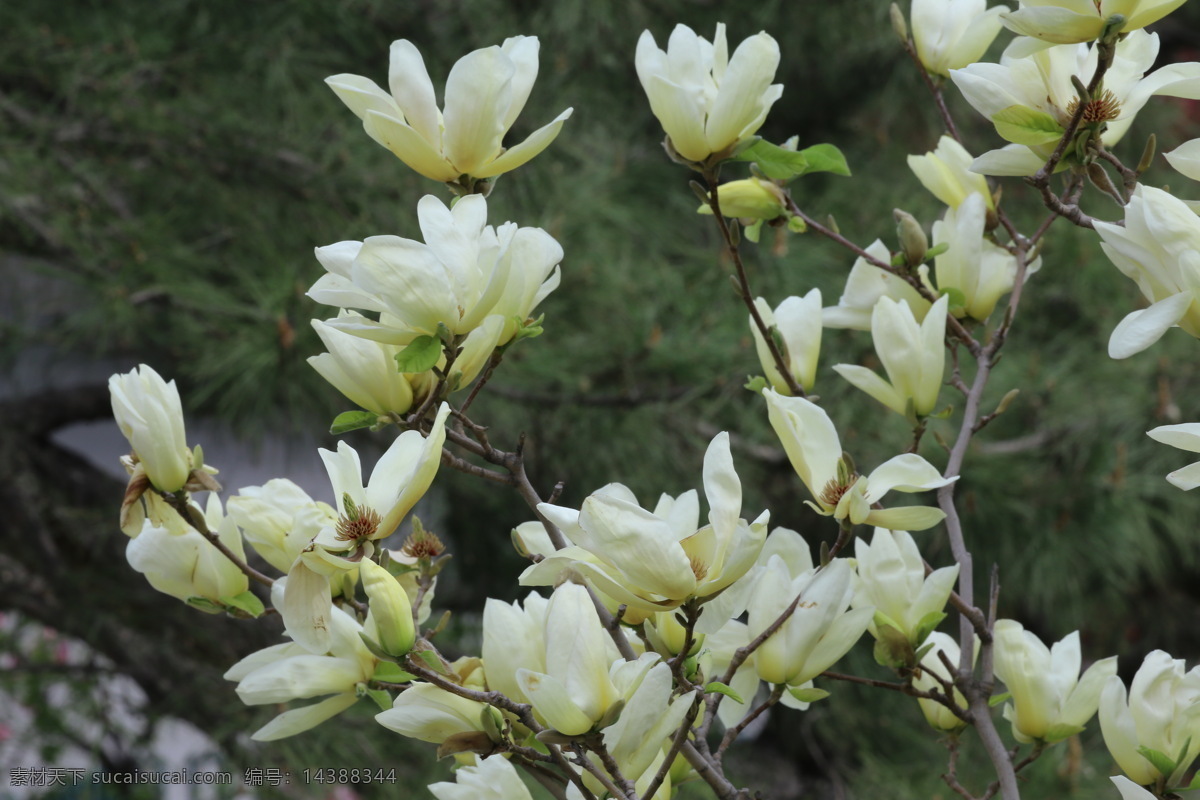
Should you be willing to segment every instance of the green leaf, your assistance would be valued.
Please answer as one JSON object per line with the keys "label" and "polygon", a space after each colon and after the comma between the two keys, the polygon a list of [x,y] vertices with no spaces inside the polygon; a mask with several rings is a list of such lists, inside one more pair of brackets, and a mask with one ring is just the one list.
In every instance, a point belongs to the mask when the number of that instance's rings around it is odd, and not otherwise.
{"label": "green leaf", "polygon": [[1176,762],[1160,751],[1144,746],[1139,746],[1136,751],[1149,761],[1162,775],[1167,776],[1171,775],[1177,767]]}
{"label": "green leaf", "polygon": [[916,645],[920,646],[927,638],[948,615],[942,611],[932,611],[922,617],[918,622],[914,631],[914,638]]}
{"label": "green leaf", "polygon": [[221,613],[225,610],[223,606],[207,598],[196,596],[187,598],[185,602],[189,605],[206,613],[215,614]]}
{"label": "green leaf", "polygon": [[436,366],[442,354],[442,343],[438,338],[426,335],[418,337],[394,356],[400,373],[421,373],[429,370]]}
{"label": "green leaf", "polygon": [[704,688],[705,693],[718,693],[729,697],[739,704],[743,704],[744,701],[738,693],[729,686],[716,680],[707,684]]}
{"label": "green leaf", "polygon": [[423,650],[415,653],[431,670],[442,675],[446,674],[441,661],[435,653],[429,650]]}
{"label": "green leaf", "polygon": [[265,609],[261,600],[249,590],[232,597],[221,598],[221,602],[228,606],[241,610],[251,617],[256,618],[260,616],[264,613]]}
{"label": "green leaf", "polygon": [[831,144],[816,144],[799,152],[807,160],[808,165],[802,174],[807,174],[815,172],[828,172],[843,176],[850,176],[851,172],[844,156],[838,148]]}
{"label": "green leaf", "polygon": [[788,691],[791,696],[797,700],[804,703],[811,703],[816,702],[829,696],[829,692],[825,690],[813,687],[814,688],[788,687]]}
{"label": "green leaf", "polygon": [[330,434],[339,435],[351,431],[372,426],[377,422],[379,416],[372,412],[360,410],[343,412],[334,419],[330,429]]}
{"label": "green leaf", "polygon": [[1001,694],[993,696],[989,699],[988,704],[990,708],[995,707],[1008,700],[1012,697],[1010,692],[1006,692]]}
{"label": "green leaf", "polygon": [[1058,142],[1065,131],[1051,115],[1025,106],[1013,105],[999,112],[992,119],[998,133],[1008,141],[1018,144],[1034,146]]}
{"label": "green leaf", "polygon": [[941,242],[929,247],[925,254],[926,260],[933,258],[946,252],[949,248],[949,243],[945,242]]}
{"label": "green leaf", "polygon": [[754,243],[759,243],[760,235],[763,225],[763,220],[759,219],[744,229],[744,235],[746,239]]}
{"label": "green leaf", "polygon": [[406,683],[415,680],[417,677],[404,670],[396,663],[385,661],[380,661],[372,675],[372,679],[390,683]]}
{"label": "green leaf", "polygon": [[386,652],[381,645],[365,633],[360,631],[359,634],[360,638],[371,654],[382,661],[396,661],[396,657]]}
{"label": "green leaf", "polygon": [[744,387],[745,388],[756,394],[760,394],[769,385],[763,376],[748,376],[748,380]]}
{"label": "green leaf", "polygon": [[541,335],[544,331],[542,325],[545,315],[543,314],[536,319],[530,320],[515,316],[513,318],[517,324],[516,331],[512,340],[514,342],[524,338],[534,338]]}
{"label": "green leaf", "polygon": [[790,180],[805,173],[809,165],[807,158],[801,153],[780,147],[764,140],[760,140],[736,156],[734,160],[754,162],[765,177],[774,180]]}
{"label": "green leaf", "polygon": [[375,689],[368,689],[366,693],[377,705],[383,711],[389,711],[392,707],[393,699],[389,693],[383,690]]}
{"label": "green leaf", "polygon": [[948,312],[953,313],[963,311],[966,306],[966,299],[965,295],[960,289],[953,287],[948,287],[939,290],[939,296],[949,296],[948,307]]}
{"label": "green leaf", "polygon": [[876,661],[880,665],[892,668],[897,668],[914,664],[914,651],[905,633],[890,625],[876,625],[877,638],[872,652]]}

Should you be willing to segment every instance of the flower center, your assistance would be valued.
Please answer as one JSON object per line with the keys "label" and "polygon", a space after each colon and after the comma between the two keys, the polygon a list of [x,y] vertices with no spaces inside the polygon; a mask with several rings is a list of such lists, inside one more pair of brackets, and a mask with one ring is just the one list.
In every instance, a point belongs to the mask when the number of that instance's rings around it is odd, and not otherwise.
{"label": "flower center", "polygon": [[697,581],[702,581],[707,575],[710,567],[697,557],[691,557],[689,560],[690,567]]}
{"label": "flower center", "polygon": [[842,497],[857,480],[859,476],[857,473],[851,473],[846,481],[842,482],[835,478],[828,481],[822,490],[818,498],[819,502],[824,506],[831,508],[836,507]]}
{"label": "flower center", "polygon": [[[1114,120],[1120,115],[1121,107],[1120,102],[1111,90],[1106,90],[1098,97],[1094,98],[1085,104],[1081,119],[1081,123],[1096,123]],[[1078,108],[1078,98],[1074,98],[1069,104],[1066,110],[1068,117],[1074,116]]]}
{"label": "flower center", "polygon": [[355,542],[368,538],[376,532],[381,522],[381,518],[378,513],[366,506],[357,506],[352,513],[348,510],[347,515],[340,517],[335,528],[337,540]]}
{"label": "flower center", "polygon": [[[405,541],[400,551],[409,557],[419,559],[433,559],[445,552],[445,546],[436,534],[422,528],[415,530]],[[418,527],[414,520],[414,528]]]}

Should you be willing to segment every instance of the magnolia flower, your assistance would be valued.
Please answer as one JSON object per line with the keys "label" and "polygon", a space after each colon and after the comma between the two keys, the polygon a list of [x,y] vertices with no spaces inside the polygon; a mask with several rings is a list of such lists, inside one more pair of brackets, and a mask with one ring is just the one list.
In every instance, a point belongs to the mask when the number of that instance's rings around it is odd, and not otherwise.
{"label": "magnolia flower", "polygon": [[[1086,81],[1096,70],[1098,50],[1083,44],[1031,50],[1028,39],[1017,39],[1006,49],[999,64],[975,63],[950,74],[970,105],[993,121],[1000,135],[1014,144],[985,154],[974,161],[972,169],[983,174],[1028,176],[1037,171],[1055,148],[1078,104],[1078,95],[1071,80],[1073,75]],[[1154,95],[1200,98],[1200,63],[1171,64],[1146,75],[1158,56],[1159,36],[1136,30],[1117,44],[1114,62],[1104,75],[1103,92],[1091,101],[1084,114],[1088,121],[1106,123],[1101,139],[1106,146],[1115,145],[1128,129],[1140,108]]]}
{"label": "magnolia flower", "polygon": [[455,771],[455,783],[441,782],[429,785],[430,792],[439,800],[532,800],[532,796],[507,758],[500,754],[481,759],[474,755],[474,764],[461,766]]}
{"label": "magnolia flower", "polygon": [[778,43],[764,31],[743,41],[729,58],[724,23],[718,23],[712,44],[683,25],[677,25],[670,37],[666,53],[659,49],[651,32],[644,31],[638,41],[635,60],[638,77],[648,97],[653,112],[662,125],[675,151],[690,162],[703,162],[713,155],[723,159],[757,132],[763,123],[770,108],[782,93],[782,85],[771,85],[780,57]]}
{"label": "magnolia flower", "polygon": [[969,171],[974,158],[961,144],[949,135],[942,135],[936,149],[923,155],[909,155],[906,163],[927,190],[952,209],[956,209],[974,194],[980,195],[989,209],[994,209],[993,200],[985,176]]}
{"label": "magnolia flower", "polygon": [[1011,721],[1014,737],[1023,744],[1038,741],[1052,743],[1079,733],[1095,713],[1105,681],[1116,674],[1117,660],[1115,656],[1096,661],[1080,676],[1081,658],[1078,631],[1073,632],[1048,649],[1038,637],[1013,620],[1001,619],[995,624],[995,673],[1011,692],[1012,702],[1004,707],[1004,716]]}
{"label": "magnolia flower", "polygon": [[167,382],[149,366],[143,364],[127,374],[114,374],[108,382],[114,416],[123,434],[133,448],[134,456],[155,488],[164,493],[175,493],[187,483],[193,467],[193,454],[186,444],[180,396],[174,380]]}
{"label": "magnolia flower", "polygon": [[[1017,272],[1017,258],[984,236],[988,211],[984,196],[972,193],[956,208],[948,209],[944,218],[933,224],[933,243],[947,245],[947,249],[935,258],[936,283],[939,292],[953,296],[949,311],[958,317],[968,316],[983,322],[991,315],[1000,297],[1012,290]],[[1042,261],[1038,258],[1026,266],[1026,278],[1039,269]]]}
{"label": "magnolia flower", "polygon": [[823,568],[793,575],[783,559],[776,555],[771,558],[757,578],[748,609],[748,633],[753,638],[763,633],[798,597],[800,601],[791,615],[757,650],[755,664],[758,676],[767,683],[797,686],[810,680],[829,668],[846,653],[861,636],[870,622],[874,609],[870,607],[848,610],[853,593],[853,569],[847,559],[835,559]]}
{"label": "magnolia flower", "polygon": [[[709,524],[697,530],[699,506],[694,490],[674,498],[664,495],[652,513],[642,508],[628,489],[615,483],[586,498],[579,511],[547,504],[539,505],[539,511],[557,525],[573,545],[550,554],[521,574],[522,585],[554,585],[566,571],[576,573],[609,598],[632,609],[652,613],[676,607],[689,597],[706,598],[722,592],[752,567],[766,535],[767,511],[750,523],[741,518],[741,484],[733,465],[727,432],[720,434],[712,440],[705,456],[703,477],[705,493],[710,505]],[[715,624],[715,620],[701,618],[704,624]],[[697,631],[710,632],[702,624]]]}
{"label": "magnolia flower", "polygon": [[388,313],[377,322],[364,317],[351,316],[328,320],[328,326],[386,344],[407,345],[420,336],[438,336],[440,323],[453,334],[464,335],[480,327],[490,315],[499,315],[504,322],[495,344],[506,344],[516,333],[518,324],[558,285],[562,248],[547,232],[537,228],[522,228],[508,222],[498,230],[486,225],[487,202],[480,194],[463,197],[450,210],[437,198],[429,194],[418,202],[418,215],[425,244],[396,236],[373,236],[360,243],[342,242],[317,255],[329,273],[313,285],[308,294],[319,303]]}
{"label": "magnolia flower", "polygon": [[[822,320],[821,293],[819,289],[812,289],[803,298],[794,296],[786,298],[774,311],[762,297],[755,299],[755,305],[765,324],[778,330],[784,345],[784,357],[795,380],[807,391],[811,390],[815,382],[822,332]],[[781,374],[760,331],[750,318],[750,329],[755,342],[758,356],[767,378],[773,388],[783,394],[790,394],[787,382]]]}
{"label": "magnolia flower", "polygon": [[945,352],[944,338],[949,297],[943,294],[933,305],[922,323],[917,322],[908,304],[881,297],[872,314],[871,332],[876,352],[887,373],[890,384],[868,368],[856,365],[838,364],[832,368],[852,384],[894,411],[903,415],[926,416],[934,411],[943,376]]}
{"label": "magnolia flower", "polygon": [[1189,141],[1164,155],[1169,164],[1177,171],[1190,179],[1200,181],[1200,137]]}
{"label": "magnolia flower", "polygon": [[416,635],[411,603],[405,590],[398,581],[387,569],[367,558],[360,561],[359,576],[368,599],[370,612],[378,638],[375,640],[386,654],[397,658],[405,656],[412,648]]}
{"label": "magnolia flower", "polygon": [[1144,296],[1151,304],[1148,308],[1130,313],[1115,328],[1109,341],[1109,355],[1114,358],[1125,358],[1142,351],[1154,343],[1171,327],[1177,325],[1194,337],[1200,338],[1200,303],[1196,302],[1200,284],[1200,217],[1182,201],[1161,190],[1139,185],[1125,209],[1125,226],[1096,221],[1095,227],[1101,238],[1104,252],[1123,274],[1135,281]]}
{"label": "magnolia flower", "polygon": [[485,733],[484,715],[490,715],[495,723],[503,723],[500,714],[493,707],[452,693],[427,683],[414,683],[396,697],[391,708],[376,715],[375,720],[384,727],[407,737],[436,744],[440,744],[456,734],[475,732]]}
{"label": "magnolia flower", "polygon": [[[1148,654],[1134,677],[1127,696],[1125,685],[1117,675],[1109,678],[1100,696],[1099,715],[1104,740],[1115,761],[1132,781],[1146,787],[1164,778],[1167,789],[1178,785],[1200,751],[1200,666],[1185,673],[1185,661],[1172,659],[1165,651],[1157,650]],[[1143,755],[1144,748],[1155,751],[1164,758],[1155,760],[1165,766],[1173,763],[1174,769],[1162,770]]]}
{"label": "magnolia flower", "polygon": [[[1147,432],[1148,436],[1160,442],[1191,452],[1200,452],[1200,423],[1185,423],[1173,425],[1161,426]],[[1186,491],[1200,486],[1200,461],[1170,473],[1167,477],[1168,482]]]}
{"label": "magnolia flower", "polygon": [[944,76],[952,69],[960,68],[979,60],[995,38],[1001,27],[1000,14],[1009,10],[1007,6],[997,6],[987,9],[985,0],[913,0],[911,15],[912,34],[918,57],[929,72]]}
{"label": "magnolia flower", "polygon": [[371,679],[378,662],[362,642],[360,635],[365,629],[341,608],[331,607],[328,615],[331,636],[327,650],[318,652],[309,650],[297,642],[278,644],[253,653],[232,666],[224,675],[227,680],[238,681],[237,694],[246,705],[277,704],[295,699],[326,698],[314,704],[284,711],[250,737],[259,741],[277,740],[310,729],[348,708],[357,701],[360,687]]}
{"label": "magnolia flower", "polygon": [[876,610],[869,629],[882,646],[890,641],[889,628],[906,639],[908,653],[915,653],[929,634],[946,616],[943,610],[959,573],[959,564],[934,570],[926,577],[924,561],[913,538],[906,532],[876,528],[870,545],[861,537],[854,540],[858,579],[852,603],[855,608],[870,606]]}
{"label": "magnolia flower", "polygon": [[[141,532],[127,543],[126,556],[131,567],[142,574],[155,589],[184,601],[199,598],[223,605],[223,601],[248,591],[248,577],[203,535],[176,514],[164,517],[162,526],[145,519]],[[222,514],[220,498],[214,493],[210,493],[203,515],[207,526],[232,553],[243,561],[245,557],[240,533],[233,519]]]}
{"label": "magnolia flower", "polygon": [[227,501],[227,512],[242,530],[245,539],[263,559],[285,574],[295,562],[300,553],[324,527],[335,525],[338,518],[336,511],[327,504],[313,500],[303,489],[287,479],[272,479],[262,486],[245,487]]}
{"label": "magnolia flower", "polygon": [[894,530],[922,530],[933,526],[944,518],[944,513],[933,507],[914,506],[880,509],[871,508],[889,491],[915,492],[938,488],[952,482],[958,478],[943,478],[932,465],[918,455],[910,453],[894,457],[866,476],[845,473],[841,445],[835,427],[824,410],[805,398],[788,398],[766,388],[762,393],[768,405],[769,419],[786,452],[793,467],[816,501],[808,504],[819,513],[856,524],[867,524]]}
{"label": "magnolia flower", "polygon": [[[824,308],[822,318],[824,327],[870,330],[873,310],[879,299],[884,296],[907,303],[918,321],[923,320],[931,305],[920,293],[902,278],[872,265],[860,257],[855,262],[848,277],[844,291],[836,306]],[[865,249],[869,255],[885,263],[891,262],[891,253],[879,239]]]}
{"label": "magnolia flower", "polygon": [[521,36],[506,39],[503,45],[472,51],[453,65],[445,87],[443,111],[437,107],[434,87],[418,49],[406,39],[391,44],[389,73],[390,95],[368,78],[347,74],[333,75],[325,82],[362,121],[367,134],[424,177],[449,182],[465,177],[486,179],[517,168],[541,152],[552,142],[573,109],[567,109],[549,124],[535,131],[525,141],[506,150],[501,142],[526,103],[538,71],[538,38]]}
{"label": "magnolia flower", "polygon": [[516,678],[517,670],[525,668],[538,672],[545,672],[545,648],[544,633],[546,626],[547,600],[534,592],[527,597],[523,605],[517,603],[507,604],[492,598],[486,600],[483,617],[482,655],[488,687],[518,702],[529,702]]}
{"label": "magnolia flower", "polygon": [[[935,631],[928,636],[925,643],[932,646],[921,659],[920,668],[914,672],[913,687],[919,690],[945,692],[945,683],[954,681],[939,654],[944,654],[951,665],[957,665],[961,657],[961,647],[949,634]],[[950,732],[962,729],[967,723],[942,703],[930,699],[918,698],[918,704],[929,725],[937,730]],[[956,687],[953,691],[953,700],[961,708],[967,708],[967,700]],[[977,655],[978,642],[976,637],[975,646]]]}
{"label": "magnolia flower", "polygon": [[1120,15],[1121,21],[1116,29],[1125,33],[1137,30],[1155,22],[1178,8],[1186,0],[1022,0],[1018,11],[1005,13],[1002,18],[1005,26],[1019,34],[1058,44],[1082,43],[1098,39],[1115,16]]}

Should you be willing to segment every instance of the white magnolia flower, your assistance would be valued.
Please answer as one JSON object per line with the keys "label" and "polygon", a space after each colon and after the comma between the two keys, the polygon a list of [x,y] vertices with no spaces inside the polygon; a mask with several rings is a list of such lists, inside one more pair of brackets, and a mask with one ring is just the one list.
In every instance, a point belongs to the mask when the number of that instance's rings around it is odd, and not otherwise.
{"label": "white magnolia flower", "polygon": [[[803,297],[792,296],[784,300],[774,311],[762,297],[755,300],[757,310],[768,327],[775,326],[783,340],[786,350],[785,357],[793,377],[806,391],[810,391],[815,382],[823,326],[820,289],[813,289]],[[786,380],[780,373],[761,333],[751,317],[750,326],[760,363],[771,386],[781,393],[790,394]]]}
{"label": "white magnolia flower", "polygon": [[694,489],[674,498],[663,495],[653,512],[643,509],[627,488],[615,483],[587,497],[579,510],[544,504],[538,509],[564,532],[572,546],[551,553],[521,574],[522,585],[554,585],[567,571],[582,576],[606,597],[633,610],[651,614],[675,607],[690,597],[705,598],[722,592],[752,567],[766,536],[768,512],[748,523],[740,517],[742,497],[740,480],[734,470],[727,433],[721,433],[712,440],[704,458],[704,489],[710,507],[709,524],[698,529],[699,503]]}
{"label": "white magnolia flower", "polygon": [[1009,10],[1007,6],[986,7],[986,0],[913,0],[911,15],[912,35],[919,59],[929,72],[948,77],[949,70],[960,68],[979,60],[995,38],[1001,27],[1000,14]]}
{"label": "white magnolia flower", "polygon": [[558,265],[564,255],[561,246],[540,228],[521,228],[510,222],[497,229],[486,225],[487,202],[480,194],[463,197],[450,209],[430,194],[418,202],[418,216],[425,243],[388,235],[370,237],[361,243],[344,242],[318,250],[318,257],[329,273],[315,283],[307,294],[319,303],[386,313],[378,322],[364,317],[350,316],[327,320],[328,326],[386,344],[407,345],[420,336],[437,336],[440,322],[453,334],[465,335],[485,324],[488,317],[498,315],[504,325],[495,342],[504,345],[516,334],[517,326],[559,283]]}
{"label": "white magnolia flower", "polygon": [[1079,733],[1096,711],[1105,682],[1116,674],[1117,660],[1115,656],[1096,661],[1080,676],[1081,656],[1078,630],[1048,648],[1035,635],[1013,620],[1001,619],[995,624],[995,673],[1005,684],[1012,696],[1012,703],[1005,706],[1004,716],[1011,721],[1014,737],[1023,744],[1038,741],[1052,743]]}
{"label": "white magnolia flower", "polygon": [[[836,306],[823,308],[823,325],[832,328],[848,328],[866,331],[870,329],[873,310],[881,296],[908,303],[917,321],[922,321],[932,304],[902,278],[872,265],[860,257],[855,262],[848,277],[844,291]],[[891,262],[891,253],[879,239],[865,249],[869,255],[885,263]]]}
{"label": "white magnolia flower", "polygon": [[568,109],[520,143],[506,150],[501,143],[524,106],[537,76],[539,43],[536,37],[519,36],[507,39],[503,44],[472,51],[453,65],[446,83],[443,110],[438,109],[435,90],[418,49],[406,39],[391,44],[389,74],[390,94],[365,77],[341,73],[326,79],[326,83],[363,122],[365,132],[420,174],[438,181],[457,181],[462,176],[487,179],[517,168],[537,155],[552,142],[573,109]]}
{"label": "white magnolia flower", "polygon": [[943,610],[959,573],[959,564],[934,570],[926,577],[924,560],[912,536],[904,531],[890,531],[884,528],[876,528],[870,545],[861,537],[855,539],[858,582],[852,602],[853,607],[873,606],[876,614],[869,628],[873,636],[880,638],[880,626],[889,626],[905,636],[914,651],[920,647],[927,636],[945,616]]}
{"label": "white magnolia flower", "polygon": [[[999,64],[976,63],[950,73],[970,105],[994,123],[1000,135],[1014,144],[985,154],[974,161],[972,169],[983,174],[1027,176],[1037,171],[1057,144],[1079,101],[1071,76],[1087,81],[1097,68],[1097,48],[1081,44],[1031,50],[1028,39],[1017,39],[1006,49]],[[1200,99],[1200,63],[1171,64],[1146,75],[1158,56],[1159,36],[1136,30],[1118,44],[1113,64],[1105,74],[1102,94],[1092,100],[1085,112],[1089,120],[1107,122],[1101,138],[1105,145],[1114,146],[1128,129],[1137,113],[1153,95]]]}
{"label": "white magnolia flower", "polygon": [[908,303],[891,300],[887,296],[879,298],[872,315],[871,330],[876,352],[887,373],[889,381],[885,381],[870,369],[857,365],[837,364],[832,369],[852,384],[897,413],[908,415],[910,411],[919,417],[928,415],[935,410],[944,372],[945,347],[944,340],[949,296],[944,294],[933,305],[921,323],[917,322]]}
{"label": "white magnolia flower", "polygon": [[491,714],[497,723],[503,722],[497,710],[482,703],[463,697],[427,683],[414,683],[396,697],[391,708],[376,715],[376,721],[386,728],[407,737],[440,745],[455,734],[484,731],[483,714]]}
{"label": "white magnolia flower", "polygon": [[1177,325],[1194,337],[1200,338],[1200,303],[1196,302],[1200,292],[1200,217],[1182,201],[1159,189],[1138,185],[1125,209],[1125,226],[1096,221],[1095,227],[1102,240],[1102,249],[1122,273],[1134,280],[1151,305],[1147,308],[1129,313],[1115,328],[1109,341],[1109,355],[1114,358],[1125,358],[1142,351],[1154,343],[1170,328]]}
{"label": "white magnolia flower", "polygon": [[1019,34],[1058,44],[1066,44],[1088,42],[1099,38],[1110,20],[1117,14],[1124,18],[1118,30],[1126,33],[1140,29],[1155,22],[1178,8],[1186,0],[1022,0],[1018,11],[1003,14],[1003,25]]}
{"label": "white magnolia flower", "polygon": [[178,491],[187,483],[193,467],[193,452],[187,448],[180,397],[174,380],[167,382],[151,367],[143,364],[127,374],[113,374],[108,382],[114,416],[122,433],[130,443],[138,462],[155,488],[166,493]]}
{"label": "white magnolia flower", "polygon": [[974,158],[959,142],[949,135],[942,135],[936,149],[923,155],[909,155],[906,163],[927,190],[950,208],[955,209],[974,194],[980,195],[989,209],[993,209],[993,201],[986,179],[983,175],[969,171]]}
{"label": "white magnolia flower", "polygon": [[517,702],[529,702],[515,676],[519,669],[526,668],[538,672],[545,672],[545,646],[544,633],[546,625],[547,600],[534,592],[526,598],[523,605],[515,602],[510,605],[492,598],[486,600],[483,619],[483,638],[481,655],[484,662],[487,682],[490,689],[498,691]]}
{"label": "white magnolia flower", "polygon": [[771,85],[781,55],[776,41],[764,32],[748,38],[729,57],[724,23],[718,23],[712,44],[684,25],[677,25],[670,37],[666,52],[659,49],[650,31],[644,31],[638,41],[635,60],[638,76],[653,109],[677,153],[690,161],[701,162],[713,155],[726,156],[761,127],[770,108],[782,93],[782,85]]}
{"label": "white magnolia flower", "polygon": [[[249,590],[247,576],[203,535],[189,525],[177,513],[164,517],[162,526],[145,519],[141,532],[127,543],[126,556],[131,567],[142,574],[156,590],[185,601],[191,598],[201,598],[220,603],[221,599],[235,597]],[[222,515],[221,502],[216,493],[210,493],[204,512],[206,525],[233,554],[244,561],[245,556],[240,532],[232,517]]]}
{"label": "white magnolia flower", "polygon": [[824,410],[806,399],[786,397],[766,388],[762,393],[767,402],[770,422],[788,455],[790,462],[816,502],[809,503],[818,513],[856,524],[868,524],[893,530],[922,530],[933,526],[945,518],[940,509],[924,506],[910,506],[880,509],[871,507],[890,491],[915,492],[938,488],[952,482],[958,478],[943,478],[931,464],[917,454],[907,453],[890,459],[867,476],[855,474],[841,475],[842,448],[835,427]]}
{"label": "white magnolia flower", "polygon": [[[1104,740],[1113,758],[1130,779],[1143,786],[1150,785],[1165,777],[1168,788],[1178,785],[1200,751],[1200,666],[1185,673],[1185,661],[1173,659],[1165,651],[1157,650],[1148,654],[1134,677],[1127,694],[1124,684],[1118,676],[1109,677],[1100,696],[1099,715]],[[1158,752],[1176,766],[1166,775],[1138,751],[1142,747]]]}
{"label": "white magnolia flower", "polygon": [[303,489],[287,479],[272,479],[262,486],[243,487],[236,496],[227,501],[227,512],[242,530],[245,540],[272,566],[286,574],[301,552],[324,527],[336,525],[338,513],[326,503],[313,500]]}
{"label": "white magnolia flower", "polygon": [[[1191,452],[1200,452],[1200,423],[1185,423],[1173,425],[1161,426],[1147,432],[1148,436],[1160,442]],[[1166,478],[1170,483],[1186,491],[1200,486],[1200,461],[1171,472]]]}
{"label": "white magnolia flower", "polygon": [[455,771],[455,783],[441,782],[429,785],[430,792],[439,800],[532,800],[532,796],[507,758],[501,754],[481,759],[474,755],[474,764],[461,766]]}

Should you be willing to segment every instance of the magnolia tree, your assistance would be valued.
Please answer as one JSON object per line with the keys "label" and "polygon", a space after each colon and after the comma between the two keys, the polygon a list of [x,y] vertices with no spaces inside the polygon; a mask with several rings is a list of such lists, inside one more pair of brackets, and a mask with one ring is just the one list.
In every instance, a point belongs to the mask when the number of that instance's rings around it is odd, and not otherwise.
{"label": "magnolia tree", "polygon": [[[360,409],[339,415],[332,430],[399,431],[367,476],[353,447],[322,452],[337,506],[315,501],[285,478],[241,489],[223,502],[201,448],[188,446],[177,389],[147,365],[110,380],[114,414],[132,446],[121,518],[129,563],[157,589],[205,611],[255,618],[270,610],[282,617],[287,639],[232,664],[226,675],[247,705],[296,703],[252,735],[277,740],[320,725],[360,701],[379,704],[378,723],[391,732],[435,744],[459,763],[455,782],[428,787],[436,798],[528,798],[521,770],[558,798],[668,798],[683,781],[701,781],[723,800],[752,796],[727,778],[722,759],[750,723],[777,704],[802,713],[847,680],[911,696],[949,751],[945,780],[963,798],[1020,797],[1017,773],[1053,745],[1080,733],[1095,715],[1120,774],[1112,779],[1123,798],[1170,798],[1185,785],[1200,747],[1200,670],[1157,650],[1147,657],[1128,688],[1116,674],[1116,657],[1085,659],[1077,631],[1048,646],[1014,620],[996,618],[998,582],[980,587],[954,493],[971,442],[1008,404],[985,410],[980,401],[1031,285],[1044,239],[1058,220],[1095,231],[1108,258],[1147,298],[1112,331],[1109,354],[1118,360],[1144,353],[1172,326],[1200,338],[1200,219],[1193,204],[1138,181],[1154,157],[1154,139],[1130,163],[1113,149],[1153,94],[1200,99],[1200,63],[1173,64],[1148,73],[1158,54],[1158,36],[1143,30],[1184,0],[1030,0],[1015,10],[974,0],[913,0],[910,15],[892,5],[892,24],[928,88],[947,131],[930,152],[908,157],[915,177],[947,207],[932,227],[898,210],[896,236],[861,246],[796,203],[788,185],[808,172],[850,173],[832,145],[773,144],[755,135],[784,89],[773,81],[781,51],[772,36],[760,32],[731,49],[721,24],[710,41],[679,24],[662,50],[648,31],[635,44],[636,73],[665,134],[666,155],[694,175],[692,187],[720,233],[764,373],[748,382],[747,413],[765,413],[822,523],[801,533],[770,524],[768,511],[745,509],[727,432],[711,439],[697,488],[644,505],[619,482],[596,488],[577,508],[562,506],[526,474],[519,438],[508,450],[470,409],[512,346],[543,333],[538,308],[559,284],[563,247],[543,229],[488,222],[488,197],[498,177],[540,154],[557,136],[571,109],[510,148],[501,144],[532,90],[538,70],[538,39],[519,36],[463,56],[448,73],[442,104],[415,44],[392,44],[387,91],[365,76],[336,75],[326,81],[373,139],[450,194],[416,200],[422,242],[385,234],[316,248],[323,274],[308,294],[334,310],[313,324],[329,351],[309,359],[313,367]],[[521,602],[486,601],[481,652],[448,661],[429,619],[445,546],[416,520],[403,543],[392,537],[441,469],[456,469],[519,492],[533,519],[512,531],[511,543],[530,564],[516,579],[531,590]],[[813,391],[824,327],[869,331],[884,374],[842,363],[832,369],[912,430],[911,447],[880,464],[857,465]],[[754,295],[740,254],[766,225],[832,239],[852,261],[843,295],[828,306],[817,289],[776,301]],[[1009,144],[972,156],[943,100],[950,82]],[[1000,201],[1002,182],[988,176],[1021,176],[1049,211],[1035,230],[1019,230]],[[990,786],[964,786],[955,774],[960,737],[977,737],[995,770]],[[834,672],[835,664],[865,635],[893,681]],[[1200,422],[1155,428],[1148,435],[1169,445],[1200,452]],[[1200,181],[1199,139],[1177,145],[1165,158],[1185,177]],[[954,430],[935,465],[917,453],[931,418]],[[1121,211],[1104,221],[1080,209],[1085,191],[1108,195]],[[930,537],[946,537],[955,562],[935,569],[922,555]],[[1004,27],[1016,34],[996,64],[978,61]],[[1166,478],[1184,490],[1200,485],[1199,463]]]}

